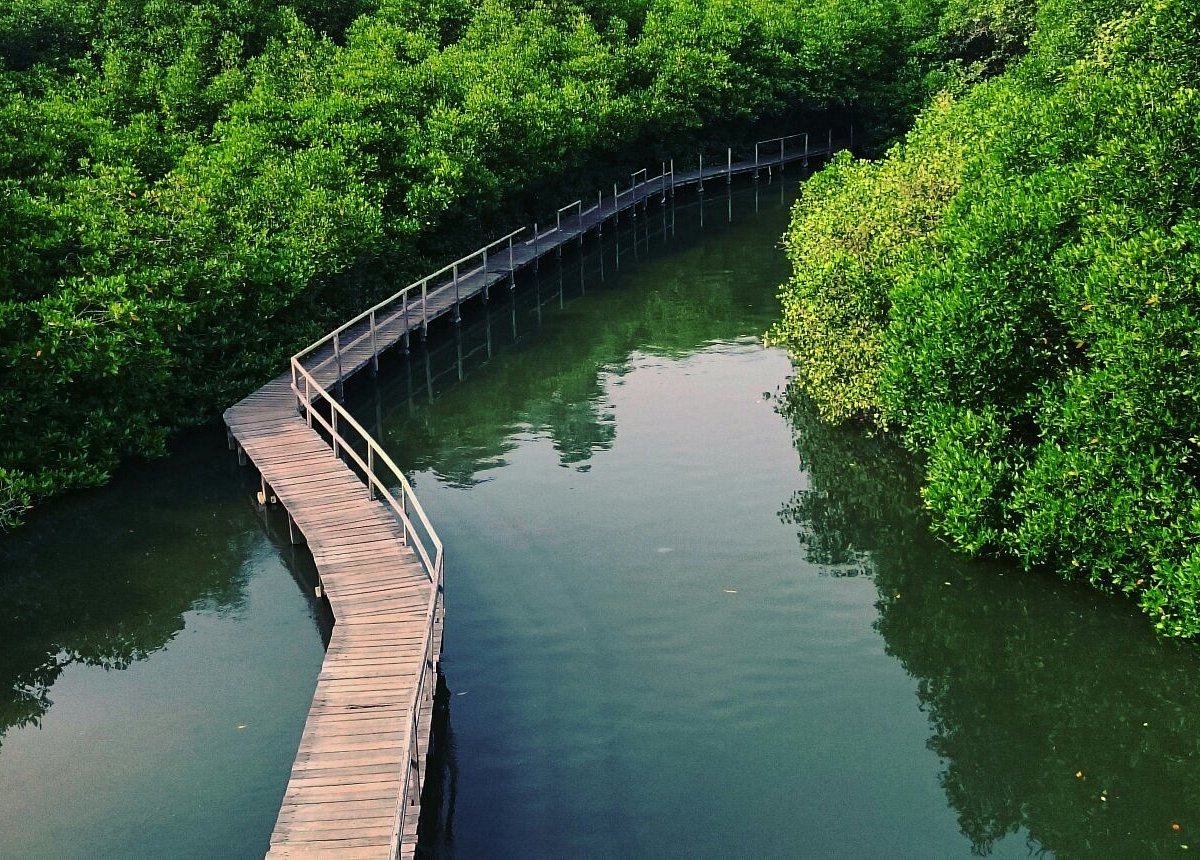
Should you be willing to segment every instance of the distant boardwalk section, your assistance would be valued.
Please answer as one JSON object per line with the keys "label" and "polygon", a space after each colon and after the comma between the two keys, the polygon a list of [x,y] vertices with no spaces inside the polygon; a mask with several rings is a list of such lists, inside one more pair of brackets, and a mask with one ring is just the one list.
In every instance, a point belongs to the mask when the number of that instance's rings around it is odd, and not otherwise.
{"label": "distant boardwalk section", "polygon": [[674,193],[677,187],[767,170],[834,152],[832,131],[822,145],[810,147],[807,134],[758,142],[753,160],[726,158],[677,176],[672,163],[655,178],[640,170],[626,187],[598,193],[594,204],[576,201],[559,209],[553,226],[525,228],[512,233],[422,279],[366,311],[292,358],[289,370],[225,412],[231,445],[261,473],[260,502],[281,504],[287,510],[292,540],[308,544],[336,621],[272,838],[268,858],[307,857],[317,853],[347,858],[413,857],[415,851],[443,626],[443,546],[408,482],[386,453],[339,402],[344,382],[362,367],[378,368],[380,353],[428,332],[429,323],[448,313],[457,321],[463,303],[500,285],[512,285],[517,272],[622,213]]}

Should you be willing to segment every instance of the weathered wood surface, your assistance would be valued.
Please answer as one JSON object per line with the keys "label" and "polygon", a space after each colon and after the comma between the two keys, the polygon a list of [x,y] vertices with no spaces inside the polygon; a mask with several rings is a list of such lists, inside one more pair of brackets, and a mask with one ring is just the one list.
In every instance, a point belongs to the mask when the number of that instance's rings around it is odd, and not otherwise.
{"label": "weathered wood surface", "polygon": [[[271,843],[270,857],[304,857],[313,853],[349,857],[392,857],[395,852],[398,806],[403,780],[410,778],[405,752],[411,717],[409,709],[418,677],[424,672],[427,691],[420,716],[426,738],[432,701],[434,661],[425,661],[424,643],[432,584],[394,517],[369,497],[362,482],[297,414],[289,377],[280,377],[226,412],[228,428],[307,540],[336,620]],[[418,806],[405,810],[401,856],[410,856],[416,844]],[[440,652],[441,613],[438,609],[432,654]]]}
{"label": "weathered wood surface", "polygon": [[[230,433],[306,540],[334,614],[335,624],[271,842],[268,858],[298,858],[316,855],[350,858],[412,857],[415,852],[437,665],[443,633],[440,594],[430,614],[433,584],[393,514],[372,498],[361,480],[299,414],[289,370],[225,412]],[[428,287],[419,303],[410,302],[348,328],[299,359],[317,384],[329,393],[388,349],[429,328],[428,324],[494,287],[509,283],[517,272],[623,213],[684,186],[760,171],[831,153],[832,145],[778,157],[716,165],[639,184],[564,216],[559,224],[496,252],[488,261]],[[411,706],[418,682],[424,687],[417,716],[418,749],[406,755],[413,717]],[[410,785],[410,803],[400,806],[406,784]],[[301,390],[301,397],[313,401],[318,392]]]}

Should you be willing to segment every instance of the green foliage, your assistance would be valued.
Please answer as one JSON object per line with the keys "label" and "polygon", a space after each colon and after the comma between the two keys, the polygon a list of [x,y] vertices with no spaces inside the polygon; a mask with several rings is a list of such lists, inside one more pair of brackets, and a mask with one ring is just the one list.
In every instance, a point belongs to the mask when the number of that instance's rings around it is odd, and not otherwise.
{"label": "green foliage", "polygon": [[801,9],[783,0],[590,2],[502,0],[349,0],[276,4],[275,0],[82,0],[19,0],[0,15],[0,244],[0,451],[6,520],[37,499],[72,486],[98,483],[128,454],[157,452],[170,428],[209,416],[279,367],[284,356],[344,312],[367,301],[373,281],[357,276],[378,255],[408,269],[423,267],[420,250],[473,239],[506,201],[530,202],[595,161],[636,157],[704,127],[855,104],[880,116],[906,101],[896,58],[931,29],[933,0],[878,0],[850,9],[828,0]]}
{"label": "green foliage", "polygon": [[[929,242],[948,201],[958,192],[965,150],[954,133],[952,104],[945,98],[928,109],[906,143],[897,146],[883,162],[856,161],[844,152],[804,186],[784,242],[795,274],[781,292],[782,316],[769,337],[789,348],[796,359],[796,371],[800,386],[812,397],[823,417],[834,422],[877,412],[881,343],[890,308],[890,272],[900,265],[904,252],[912,244]],[[930,141],[937,140],[936,155],[930,158]]]}
{"label": "green foliage", "polygon": [[[1199,14],[1186,2],[1074,4],[1046,0],[1038,10],[1029,54],[998,77],[974,87],[951,108],[952,122],[921,122],[907,142],[879,164],[833,174],[820,202],[832,213],[873,213],[840,228],[842,236],[865,222],[870,241],[896,253],[865,257],[865,275],[847,265],[841,317],[825,311],[823,326],[797,324],[822,312],[817,305],[836,293],[824,271],[831,241],[801,235],[828,216],[802,204],[790,235],[797,275],[785,290],[786,315],[779,334],[798,355],[800,381],[834,420],[870,407],[927,458],[925,497],[938,531],[967,552],[1010,552],[1029,567],[1048,567],[1103,589],[1131,593],[1165,634],[1200,635],[1200,579],[1195,548],[1200,527],[1200,395],[1193,370],[1200,343],[1200,160],[1192,143],[1200,126],[1200,65],[1192,48]],[[889,219],[910,220],[902,195],[885,196],[895,170],[910,176],[944,163],[947,148],[964,153],[953,193],[930,203],[928,231],[897,239]],[[835,365],[839,353],[871,359],[846,361],[841,377],[822,369]],[[870,343],[854,353],[845,343]]]}

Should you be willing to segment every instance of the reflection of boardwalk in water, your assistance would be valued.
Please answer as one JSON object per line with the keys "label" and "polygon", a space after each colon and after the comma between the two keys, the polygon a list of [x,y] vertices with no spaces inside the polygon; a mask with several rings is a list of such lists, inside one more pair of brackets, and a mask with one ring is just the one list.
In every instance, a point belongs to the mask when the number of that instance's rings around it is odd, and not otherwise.
{"label": "reflection of boardwalk in water", "polygon": [[[415,850],[432,706],[442,635],[442,546],[408,483],[376,440],[339,403],[344,381],[366,365],[378,368],[380,354],[450,313],[458,321],[462,303],[512,279],[522,269],[620,215],[655,200],[666,201],[679,186],[770,169],[832,152],[833,146],[810,148],[805,144],[787,152],[784,140],[771,141],[779,152],[735,163],[730,152],[725,164],[676,175],[673,168],[654,178],[635,173],[631,186],[585,207],[580,200],[558,211],[554,228],[517,231],[417,282],[355,318],[292,358],[290,370],[226,411],[231,440],[262,474],[261,502],[279,501],[288,511],[293,540],[306,540],[336,621],[271,844],[271,856],[297,856],[333,850],[346,857],[411,856]],[[462,336],[456,332],[457,373],[463,375]],[[648,238],[634,234],[634,252]]]}

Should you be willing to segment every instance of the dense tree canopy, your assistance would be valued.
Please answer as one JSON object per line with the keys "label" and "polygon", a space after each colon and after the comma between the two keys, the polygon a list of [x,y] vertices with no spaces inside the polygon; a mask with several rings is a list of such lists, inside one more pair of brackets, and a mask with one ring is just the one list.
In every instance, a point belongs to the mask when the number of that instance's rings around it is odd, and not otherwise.
{"label": "dense tree canopy", "polygon": [[387,257],[393,285],[451,234],[468,234],[539,189],[565,188],[583,167],[659,155],[687,135],[804,110],[854,107],[880,128],[904,115],[921,87],[917,73],[940,4],[934,0],[874,0],[850,6],[836,2],[629,0],[483,0],[293,0],[16,0],[0,12],[0,522],[11,521],[32,501],[71,486],[96,483],[128,453],[157,451],[170,428],[210,415],[279,367],[285,354],[377,288],[360,274],[371,259]]}
{"label": "dense tree canopy", "polygon": [[[1200,332],[1200,154],[1194,144],[1200,124],[1200,8],[1182,0],[1042,0],[1028,25],[1031,34],[1005,65],[994,58],[951,65],[941,78],[947,92],[930,106],[905,141],[877,163],[840,160],[806,191],[787,239],[796,274],[783,291],[784,318],[774,335],[794,350],[800,383],[830,420],[870,417],[897,431],[926,461],[924,497],[938,531],[966,553],[1016,555],[1027,567],[1048,567],[1105,589],[1132,594],[1166,634],[1200,634],[1200,396],[1195,369]],[[1014,42],[996,37],[997,52]]]}

